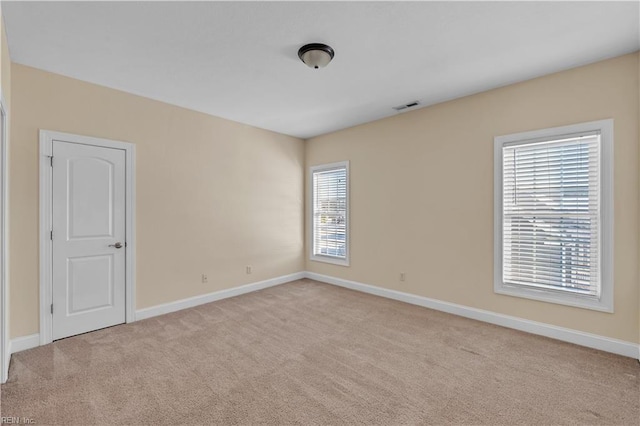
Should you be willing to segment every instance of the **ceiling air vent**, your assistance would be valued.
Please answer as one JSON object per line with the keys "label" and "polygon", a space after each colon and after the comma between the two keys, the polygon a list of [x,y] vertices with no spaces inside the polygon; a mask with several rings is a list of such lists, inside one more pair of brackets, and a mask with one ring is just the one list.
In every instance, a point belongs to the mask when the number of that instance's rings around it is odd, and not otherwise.
{"label": "ceiling air vent", "polygon": [[415,101],[402,105],[394,107],[392,108],[397,111],[401,111],[415,107],[421,104],[420,103],[419,101]]}

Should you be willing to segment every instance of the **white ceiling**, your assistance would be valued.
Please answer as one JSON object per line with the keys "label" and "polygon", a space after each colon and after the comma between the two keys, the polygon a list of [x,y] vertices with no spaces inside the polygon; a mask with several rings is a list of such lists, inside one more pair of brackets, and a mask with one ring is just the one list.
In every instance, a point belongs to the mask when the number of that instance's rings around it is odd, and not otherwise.
{"label": "white ceiling", "polygon": [[[114,3],[92,2],[2,2],[12,61],[282,133],[306,138],[396,114],[392,107],[419,99],[424,106],[631,52],[640,49],[639,2],[231,2],[132,2]],[[310,70],[296,57],[299,46],[311,42],[323,42],[335,48],[336,57],[326,69]]]}

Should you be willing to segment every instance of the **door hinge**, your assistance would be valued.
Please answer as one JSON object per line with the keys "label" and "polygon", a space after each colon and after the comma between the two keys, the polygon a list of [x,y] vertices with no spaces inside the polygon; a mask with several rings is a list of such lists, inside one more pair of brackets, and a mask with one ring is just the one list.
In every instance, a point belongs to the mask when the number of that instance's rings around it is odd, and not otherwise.
{"label": "door hinge", "polygon": [[49,156],[50,160],[50,166],[53,167],[53,156]]}
{"label": "door hinge", "polygon": [[51,304],[50,307],[51,314],[53,314],[53,304]]}
{"label": "door hinge", "polygon": [[53,230],[51,230],[50,233],[50,239],[53,240]]}

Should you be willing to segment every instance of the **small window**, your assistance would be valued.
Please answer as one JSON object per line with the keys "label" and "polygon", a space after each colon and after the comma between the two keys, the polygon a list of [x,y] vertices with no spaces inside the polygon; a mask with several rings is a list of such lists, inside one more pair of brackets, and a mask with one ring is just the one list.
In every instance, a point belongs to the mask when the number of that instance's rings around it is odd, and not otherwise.
{"label": "small window", "polygon": [[311,167],[311,191],[312,217],[311,260],[333,263],[347,266],[349,262],[348,220],[349,190],[349,184],[348,161]]}
{"label": "small window", "polygon": [[612,166],[613,124],[612,119],[557,128],[497,137],[494,142],[495,164],[495,292],[592,309],[613,312],[612,239],[613,189]]}

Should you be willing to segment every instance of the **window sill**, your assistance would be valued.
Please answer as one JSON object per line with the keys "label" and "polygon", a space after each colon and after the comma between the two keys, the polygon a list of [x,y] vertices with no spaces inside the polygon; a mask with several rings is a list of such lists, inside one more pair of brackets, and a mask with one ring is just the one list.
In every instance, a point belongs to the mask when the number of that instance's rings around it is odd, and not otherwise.
{"label": "window sill", "polygon": [[614,312],[612,303],[579,295],[565,294],[548,291],[508,285],[501,283],[496,283],[494,287],[494,292],[499,294],[558,304],[610,313]]}
{"label": "window sill", "polygon": [[346,259],[336,258],[328,256],[316,255],[312,255],[310,258],[311,261],[315,261],[319,262],[332,264],[340,266],[349,266],[349,262],[348,258]]}

